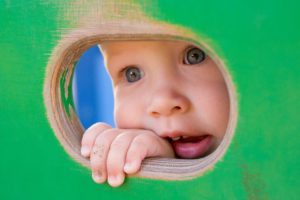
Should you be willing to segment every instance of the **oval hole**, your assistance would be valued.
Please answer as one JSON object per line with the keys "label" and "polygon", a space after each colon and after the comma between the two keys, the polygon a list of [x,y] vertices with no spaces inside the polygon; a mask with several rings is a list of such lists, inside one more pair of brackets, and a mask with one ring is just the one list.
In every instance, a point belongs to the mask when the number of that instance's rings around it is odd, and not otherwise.
{"label": "oval hole", "polygon": [[[74,70],[77,65],[79,71],[79,66],[86,56],[85,52],[94,51],[98,51],[97,45],[107,41],[122,42],[146,41],[177,42],[182,42],[192,44],[203,50],[214,64],[217,70],[223,77],[228,94],[229,108],[228,126],[224,130],[224,136],[210,152],[197,158],[192,159],[182,158],[148,158],[143,161],[141,169],[135,176],[155,179],[178,180],[191,179],[199,176],[209,169],[212,169],[215,163],[222,158],[229,146],[235,130],[237,119],[237,104],[235,88],[230,75],[224,63],[214,51],[206,44],[198,38],[193,36],[184,30],[171,30],[158,29],[159,33],[148,34],[154,29],[142,30],[146,33],[138,33],[139,27],[133,27],[122,31],[132,30],[132,34],[120,34],[116,37],[111,37],[106,34],[94,34],[94,32],[79,30],[72,33],[67,37],[61,41],[54,51],[48,63],[44,89],[44,98],[48,117],[55,134],[62,145],[69,155],[78,162],[87,167],[90,168],[89,160],[80,155],[81,141],[85,128],[97,121],[105,121],[105,118],[95,118],[87,122],[80,122],[75,107],[77,107],[77,112],[79,112],[78,100],[74,104],[72,89],[77,99],[81,98],[76,93],[72,84],[76,85],[81,73]],[[100,106],[96,113],[100,112],[107,118],[107,112],[113,111],[102,112],[105,109]],[[105,95],[98,93],[95,102],[97,102]],[[101,79],[99,85],[107,85]],[[91,84],[98,85],[98,82],[91,82]],[[184,107],[176,105],[176,109]],[[83,68],[84,72],[88,67],[84,66]],[[174,84],[184,83],[179,81]],[[100,29],[102,30],[109,31],[109,29]],[[113,101],[110,96],[109,101]],[[196,120],[198,124],[202,122]],[[102,79],[100,74],[98,78]],[[197,82],[198,78],[193,80]],[[217,104],[218,100],[213,102]],[[183,58],[178,59],[183,61]],[[209,81],[214,81],[214,78]]]}

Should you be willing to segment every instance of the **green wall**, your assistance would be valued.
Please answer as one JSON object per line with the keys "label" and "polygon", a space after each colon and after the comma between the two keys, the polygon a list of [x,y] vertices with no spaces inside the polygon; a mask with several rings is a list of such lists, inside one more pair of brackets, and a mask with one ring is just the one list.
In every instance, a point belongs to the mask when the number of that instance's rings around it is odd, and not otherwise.
{"label": "green wall", "polygon": [[55,137],[46,117],[42,94],[46,65],[53,49],[61,38],[61,29],[72,28],[72,23],[63,17],[68,10],[67,1],[48,1],[0,0],[0,144],[1,161],[0,166],[0,199],[135,199],[299,199],[300,173],[300,152],[299,148],[300,132],[300,17],[299,9],[300,5],[297,1],[270,0],[242,2],[238,0],[226,1],[198,1],[194,0],[176,1],[163,0],[147,1],[137,1],[147,15],[159,20],[187,27],[199,35],[203,35],[210,39],[212,46],[226,62],[237,88],[239,108],[238,126],[232,144],[222,161],[202,177],[188,181],[164,181],[129,178],[121,188],[112,188],[107,185],[97,185],[92,180],[89,171],[73,161],[64,151]]}

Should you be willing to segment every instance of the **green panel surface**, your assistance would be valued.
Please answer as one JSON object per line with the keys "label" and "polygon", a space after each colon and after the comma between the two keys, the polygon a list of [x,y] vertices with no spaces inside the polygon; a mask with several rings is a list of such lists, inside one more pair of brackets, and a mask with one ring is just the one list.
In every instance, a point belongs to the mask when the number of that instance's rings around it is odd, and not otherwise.
{"label": "green panel surface", "polygon": [[187,181],[165,181],[129,178],[121,188],[112,188],[107,185],[98,185],[93,182],[89,171],[73,161],[64,151],[55,137],[47,119],[42,93],[46,66],[51,52],[61,38],[62,30],[72,28],[73,23],[63,17],[68,11],[70,1],[48,1],[0,0],[0,114],[0,150],[1,154],[0,177],[0,200],[13,199],[153,199],[300,199],[300,173],[300,151],[299,147],[300,133],[300,22],[299,1],[268,0],[260,1],[256,0],[247,2],[235,0],[229,1],[164,0],[146,1],[136,1],[147,15],[156,19],[183,26],[206,38],[209,43],[226,63],[237,88],[239,113],[237,129],[232,143],[224,158],[210,171],[200,178]]}

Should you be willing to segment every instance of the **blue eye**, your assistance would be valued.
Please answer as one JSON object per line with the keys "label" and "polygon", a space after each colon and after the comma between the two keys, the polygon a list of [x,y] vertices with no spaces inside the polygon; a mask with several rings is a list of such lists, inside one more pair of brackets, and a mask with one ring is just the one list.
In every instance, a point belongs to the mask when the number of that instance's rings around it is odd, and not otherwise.
{"label": "blue eye", "polygon": [[206,56],[204,52],[200,49],[196,47],[192,47],[194,48],[189,48],[186,52],[184,58],[184,64],[193,65],[198,64],[205,60]]}
{"label": "blue eye", "polygon": [[125,70],[125,75],[127,82],[135,82],[141,79],[143,75],[143,74],[139,68],[134,66],[129,66],[131,67],[127,67]]}

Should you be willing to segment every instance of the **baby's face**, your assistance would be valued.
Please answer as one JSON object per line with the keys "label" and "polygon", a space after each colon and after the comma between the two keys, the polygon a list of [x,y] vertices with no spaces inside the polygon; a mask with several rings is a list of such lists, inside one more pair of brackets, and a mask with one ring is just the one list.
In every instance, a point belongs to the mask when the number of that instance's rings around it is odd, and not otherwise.
{"label": "baby's face", "polygon": [[200,49],[186,42],[164,41],[118,41],[116,42],[105,42],[101,44],[101,49],[104,56],[105,62],[113,81],[115,101],[115,121],[118,128],[135,129],[145,129],[153,131],[161,137],[166,138],[170,141],[177,156],[181,158],[197,158],[205,156],[215,150],[221,141],[225,133],[229,116],[229,100],[227,88],[223,77],[215,62]]}

